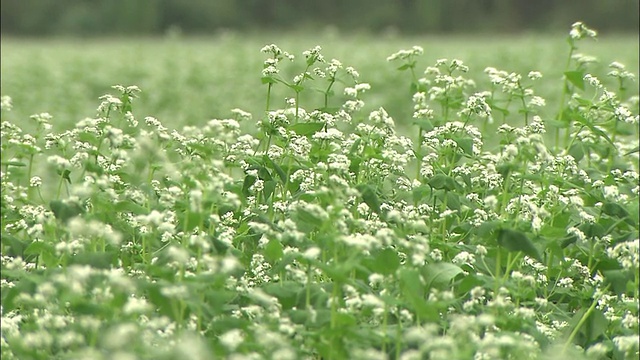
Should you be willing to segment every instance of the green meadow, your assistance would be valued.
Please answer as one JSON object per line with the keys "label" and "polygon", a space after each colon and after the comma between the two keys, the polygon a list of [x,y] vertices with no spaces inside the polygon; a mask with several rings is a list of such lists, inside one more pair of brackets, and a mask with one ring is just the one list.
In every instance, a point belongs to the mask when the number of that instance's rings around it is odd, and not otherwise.
{"label": "green meadow", "polygon": [[[476,81],[479,88],[485,87],[489,81],[482,71],[489,66],[510,72],[527,73],[532,70],[541,71],[546,81],[538,88],[538,93],[547,100],[550,115],[557,111],[558,101],[562,88],[557,85],[567,61],[568,47],[563,34],[555,35],[451,37],[443,36],[403,37],[394,36],[346,35],[326,32],[313,35],[272,34],[248,35],[230,33],[208,38],[187,38],[173,37],[148,39],[78,40],[38,40],[6,38],[2,40],[1,84],[3,94],[12,96],[15,104],[14,115],[17,119],[26,119],[34,113],[49,112],[55,117],[54,126],[66,129],[82,118],[94,116],[96,99],[110,90],[111,85],[137,85],[143,90],[137,103],[138,113],[160,118],[173,128],[199,124],[208,119],[229,116],[231,108],[240,108],[257,115],[264,110],[265,89],[259,79],[263,59],[259,50],[263,45],[274,42],[294,55],[320,44],[326,57],[339,59],[346,66],[354,66],[362,75],[360,81],[370,83],[372,88],[366,105],[369,110],[382,106],[398,119],[399,125],[411,122],[402,120],[411,116],[411,95],[408,74],[396,71],[396,66],[387,62],[386,57],[398,50],[418,45],[426,51],[417,64],[423,68],[442,58],[462,60],[469,68],[469,77]],[[583,41],[577,51],[599,59],[589,69],[596,74],[605,75],[612,60],[624,63],[632,73],[638,73],[638,36],[604,36],[595,41]],[[282,71],[291,77],[302,70],[301,64],[291,64]],[[283,99],[287,94],[282,91],[273,95]],[[637,86],[632,86],[628,92],[638,94]],[[308,107],[319,106],[311,100]]]}

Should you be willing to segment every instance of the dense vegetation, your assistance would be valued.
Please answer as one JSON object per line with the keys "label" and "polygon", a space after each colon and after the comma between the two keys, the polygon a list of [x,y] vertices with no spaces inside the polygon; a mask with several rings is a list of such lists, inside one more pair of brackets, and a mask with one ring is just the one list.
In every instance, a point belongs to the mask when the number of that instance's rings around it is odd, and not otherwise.
{"label": "dense vegetation", "polygon": [[4,35],[51,36],[67,35],[84,36],[125,35],[155,35],[177,30],[190,34],[211,34],[222,29],[248,31],[281,30],[296,30],[302,27],[314,29],[330,26],[345,31],[364,31],[376,33],[390,31],[408,33],[459,33],[482,32],[557,31],[565,28],[566,24],[581,18],[604,31],[637,33],[639,24],[637,0],[602,1],[598,0],[538,0],[534,2],[527,0],[455,0],[398,0],[372,3],[368,0],[323,0],[281,0],[275,1],[253,0],[136,0],[58,0],[54,2],[38,0],[23,0],[0,2],[0,27]]}
{"label": "dense vegetation", "polygon": [[[262,47],[262,64],[251,71],[261,82],[262,99],[224,97],[229,109],[211,109],[227,115],[208,120],[208,112],[194,108],[195,94],[169,80],[186,75],[176,59],[170,74],[160,74],[165,67],[144,69],[164,80],[154,87],[117,85],[100,99],[94,117],[66,119],[72,111],[23,113],[43,106],[28,101],[41,83],[87,77],[75,92],[50,94],[46,105],[79,103],[86,88],[101,89],[103,81],[135,77],[135,66],[126,74],[107,73],[95,57],[85,61],[90,71],[72,66],[49,74],[49,59],[33,59],[36,73],[20,87],[17,73],[1,99],[2,320],[1,356],[7,359],[541,359],[635,359],[638,355],[639,244],[638,217],[638,97],[634,74],[621,62],[580,54],[585,38],[596,38],[596,32],[577,22],[568,35],[563,62],[552,62],[542,69],[527,65],[528,59],[517,59],[519,72],[510,61],[473,70],[474,64],[450,57],[427,61],[420,45],[381,56],[387,64],[370,66],[371,73],[383,66],[399,69],[392,81],[375,84],[363,81],[365,71],[332,58],[318,45],[295,56],[273,44]],[[146,96],[181,105],[189,119],[164,119],[139,112],[138,103]],[[219,95],[245,80],[241,70],[237,78],[225,72]],[[193,69],[189,81],[203,81]],[[383,108],[378,103],[391,103],[394,111]],[[366,111],[368,96],[376,106]],[[195,69],[210,69],[201,62]]]}

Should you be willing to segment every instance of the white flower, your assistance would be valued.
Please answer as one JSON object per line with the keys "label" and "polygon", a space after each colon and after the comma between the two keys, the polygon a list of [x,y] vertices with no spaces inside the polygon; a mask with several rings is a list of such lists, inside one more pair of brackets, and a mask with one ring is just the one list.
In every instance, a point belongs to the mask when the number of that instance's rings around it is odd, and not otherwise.
{"label": "white flower", "polygon": [[220,334],[219,340],[222,345],[232,352],[236,350],[239,345],[244,341],[244,336],[241,330],[237,329],[233,329],[228,331],[221,335]]}
{"label": "white flower", "polygon": [[313,260],[317,259],[321,252],[320,248],[316,247],[311,247],[304,252],[302,256],[306,259],[309,260]]}

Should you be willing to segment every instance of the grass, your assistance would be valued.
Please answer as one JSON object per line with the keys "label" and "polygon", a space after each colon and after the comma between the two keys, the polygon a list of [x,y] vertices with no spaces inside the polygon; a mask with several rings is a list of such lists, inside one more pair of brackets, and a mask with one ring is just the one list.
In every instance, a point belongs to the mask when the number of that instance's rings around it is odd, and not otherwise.
{"label": "grass", "polygon": [[[587,53],[593,32],[577,22],[569,39],[516,41],[512,38],[494,40],[490,51],[480,42],[427,39],[383,39],[366,45],[367,52],[354,51],[363,38],[321,38],[332,46],[305,49],[298,38],[284,38],[280,46],[296,55],[293,61],[276,44],[262,47],[265,38],[220,38],[211,45],[202,40],[87,44],[54,43],[56,48],[3,41],[2,74],[2,311],[1,356],[8,359],[554,359],[633,359],[638,357],[638,191],[638,95],[629,70],[637,73],[637,52],[627,54],[627,70],[609,58],[629,42],[600,41],[600,64],[567,61],[570,51]],[[90,109],[84,102],[99,97]]]}

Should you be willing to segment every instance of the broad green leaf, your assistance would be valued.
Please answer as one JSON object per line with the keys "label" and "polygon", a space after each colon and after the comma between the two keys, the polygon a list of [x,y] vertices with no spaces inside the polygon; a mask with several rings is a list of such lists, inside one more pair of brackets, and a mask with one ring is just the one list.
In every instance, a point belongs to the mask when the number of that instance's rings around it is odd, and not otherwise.
{"label": "broad green leaf", "polygon": [[369,207],[373,211],[378,214],[382,216],[381,211],[381,204],[380,200],[377,195],[375,189],[371,185],[365,184],[361,184],[356,187],[360,192],[363,200]]}
{"label": "broad green leaf", "polygon": [[297,295],[303,287],[304,284],[293,281],[283,281],[285,282],[272,283],[268,283],[264,286],[262,288],[267,294],[276,297],[282,306],[284,310],[288,310],[296,306],[297,300]]}
{"label": "broad green leaf", "polygon": [[454,210],[460,210],[461,206],[460,199],[458,194],[453,192],[447,192],[446,194],[447,206],[449,209]]}
{"label": "broad green leaf", "polygon": [[605,280],[605,284],[611,285],[612,290],[619,294],[626,293],[626,288],[628,283],[633,283],[634,279],[633,272],[623,269],[616,269],[612,270],[606,270],[602,271]]}
{"label": "broad green leaf", "polygon": [[428,183],[432,188],[440,190],[441,189],[448,191],[454,190],[456,187],[456,183],[454,179],[444,174],[437,174],[429,179]]}
{"label": "broad green leaf", "polygon": [[573,144],[570,148],[568,152],[575,160],[577,162],[578,162],[583,159],[585,153],[584,150],[584,144],[580,142],[578,142]]}
{"label": "broad green leaf", "polygon": [[16,237],[2,234],[1,240],[1,244],[4,246],[3,251],[3,255],[6,256],[19,257],[23,257],[25,249],[31,244],[27,242]]}
{"label": "broad green leaf", "polygon": [[244,180],[243,183],[242,188],[242,192],[245,196],[246,197],[250,196],[249,188],[255,183],[257,179],[255,176],[247,175]]}
{"label": "broad green leaf", "polygon": [[273,180],[269,180],[264,182],[264,187],[263,191],[266,199],[269,199],[274,192],[276,187],[277,182]]}
{"label": "broad green leaf", "polygon": [[567,80],[572,84],[578,88],[584,91],[585,90],[584,79],[584,71],[568,71],[564,73],[564,74]]}
{"label": "broad green leaf", "polygon": [[457,143],[457,144],[463,151],[466,155],[472,156],[473,154],[473,140],[470,138],[457,138],[453,140]]}
{"label": "broad green leaf", "polygon": [[463,272],[461,268],[454,264],[445,262],[429,264],[424,268],[425,278],[427,288],[436,287],[436,288],[448,285],[457,275]]}
{"label": "broad green leaf", "polygon": [[622,207],[622,206],[616,203],[610,202],[605,202],[602,207],[602,211],[606,214],[614,217],[621,218],[627,218],[629,215],[628,211]]}
{"label": "broad green leaf", "polygon": [[[55,252],[54,246],[51,243],[43,241],[32,241],[24,250],[24,255],[37,255],[35,256],[41,255],[45,253],[54,254]],[[4,243],[4,238],[2,240]]]}
{"label": "broad green leaf", "polygon": [[519,168],[520,167],[516,164],[509,162],[510,163],[505,163],[500,165],[496,167],[496,171],[503,176],[503,178],[509,177],[508,176],[508,175]]}
{"label": "broad green leaf", "polygon": [[262,77],[261,80],[262,84],[275,84],[276,82],[276,80],[274,78],[270,77]]}
{"label": "broad green leaf", "polygon": [[585,347],[597,339],[606,332],[609,322],[601,311],[597,309],[593,309],[586,320],[580,324],[587,311],[587,308],[582,308],[575,313],[569,322],[569,326],[567,327],[567,331],[574,331],[577,325],[581,325],[577,332],[578,336],[574,338],[574,342],[578,345]]}
{"label": "broad green leaf", "polygon": [[578,229],[582,231],[587,237],[588,238],[596,237],[600,238],[606,235],[607,231],[605,227],[599,223],[590,223],[586,222],[578,226]]}
{"label": "broad green leaf", "polygon": [[294,131],[296,134],[306,136],[311,135],[317,132],[322,129],[325,125],[325,123],[319,122],[310,122],[306,123],[300,123],[289,126],[289,130]]}
{"label": "broad green leaf", "polygon": [[578,239],[577,236],[573,235],[569,235],[563,239],[560,245],[560,246],[562,249],[566,248],[572,244],[576,243]]}
{"label": "broad green leaf", "polygon": [[270,158],[269,159],[268,155],[264,155],[263,159],[268,166],[275,170],[276,173],[284,185],[287,181],[287,176],[283,169],[276,163]]}
{"label": "broad green leaf", "polygon": [[354,154],[358,151],[359,147],[362,142],[362,138],[357,138],[352,145],[349,150],[349,155],[353,155]]}
{"label": "broad green leaf", "polygon": [[416,125],[421,129],[425,131],[430,131],[434,129],[434,126],[430,120],[426,119],[414,119],[412,122],[412,124]]}
{"label": "broad green leaf", "polygon": [[519,251],[530,257],[540,261],[542,260],[541,256],[538,250],[528,237],[524,233],[517,231],[509,229],[499,229],[497,241],[499,245],[505,248],[509,251],[513,252],[517,252]]}
{"label": "broad green leaf", "polygon": [[500,224],[498,221],[485,221],[477,228],[476,233],[478,236],[483,237],[489,234],[495,230]]}
{"label": "broad green leaf", "polygon": [[186,215],[183,216],[180,222],[180,228],[190,231],[199,226],[203,223],[204,219],[204,214],[197,212],[193,212],[189,211]]}
{"label": "broad green leaf", "polygon": [[283,255],[283,247],[279,240],[272,238],[267,244],[264,251],[264,255],[267,261],[273,263],[281,259]]}
{"label": "broad green leaf", "polygon": [[456,287],[457,292],[463,294],[468,292],[475,287],[482,286],[486,285],[487,281],[484,275],[480,274],[470,274],[469,276],[465,276],[459,283]]}
{"label": "broad green leaf", "polygon": [[569,122],[567,121],[560,121],[552,119],[547,119],[546,118],[545,123],[556,128],[566,128],[569,126]]}
{"label": "broad green leaf", "polygon": [[299,225],[303,225],[307,227],[310,227],[309,230],[319,227],[323,224],[323,219],[308,211],[303,208],[299,207],[293,215],[294,218]]}
{"label": "broad green leaf", "polygon": [[424,320],[434,321],[438,319],[439,316],[437,310],[432,306],[427,303],[425,296],[425,288],[423,284],[418,269],[404,268],[399,271],[400,286],[403,297],[407,301],[409,306]]}
{"label": "broad green leaf", "polygon": [[432,193],[432,191],[430,187],[426,185],[422,185],[417,187],[412,190],[412,194],[414,202],[418,203],[422,203],[424,198],[431,193]]}
{"label": "broad green leaf", "polygon": [[306,308],[307,289],[309,293],[309,301],[311,305],[315,308],[320,308],[324,307],[329,299],[331,292],[327,291],[331,286],[324,287],[324,288],[316,283],[312,283],[308,285],[302,283],[299,287],[296,298],[296,306],[299,308]]}
{"label": "broad green leaf", "polygon": [[49,203],[50,208],[54,214],[55,217],[65,223],[70,219],[82,213],[84,213],[84,209],[79,205],[75,203],[68,203],[58,200],[54,200]]}
{"label": "broad green leaf", "polygon": [[68,264],[88,265],[94,268],[101,269],[108,269],[117,263],[116,262],[117,255],[115,252],[111,252],[83,252],[76,255],[69,257]]}
{"label": "broad green leaf", "polygon": [[389,275],[394,274],[400,265],[400,259],[397,252],[391,248],[387,248],[375,254],[370,264],[371,270],[377,273],[384,275]]}

